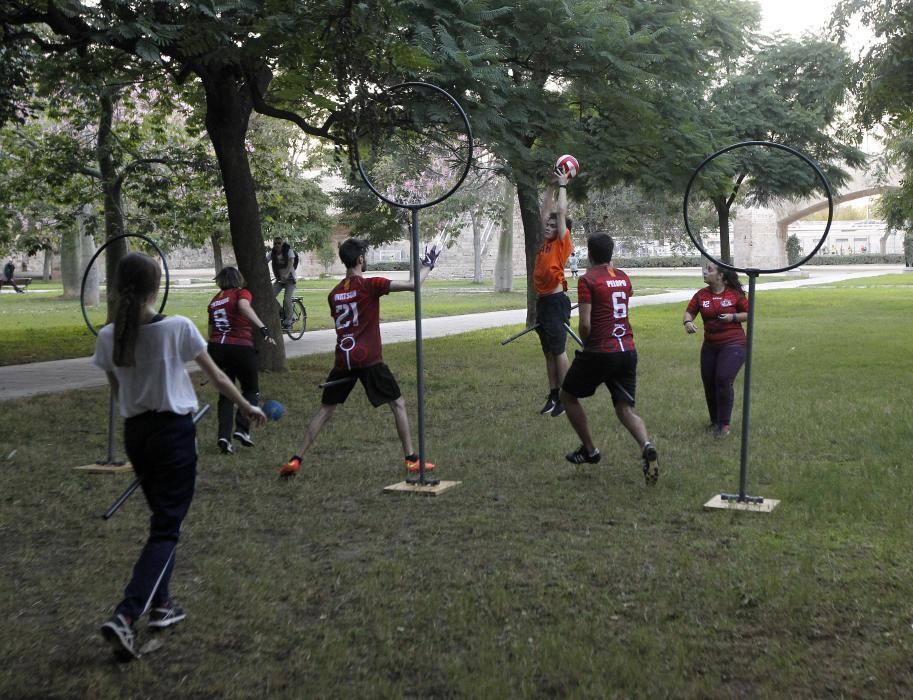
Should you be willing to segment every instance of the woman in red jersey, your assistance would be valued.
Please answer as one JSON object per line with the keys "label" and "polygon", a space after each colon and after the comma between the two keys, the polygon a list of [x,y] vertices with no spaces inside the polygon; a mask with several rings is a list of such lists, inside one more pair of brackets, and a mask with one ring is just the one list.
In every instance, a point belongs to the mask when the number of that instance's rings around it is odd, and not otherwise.
{"label": "woman in red jersey", "polygon": [[701,376],[711,423],[710,427],[716,437],[725,437],[729,434],[734,398],[733,382],[745,360],[746,336],[740,324],[748,318],[748,301],[735,271],[718,268],[714,263],[708,263],[704,270],[703,277],[708,286],[698,291],[692,298],[683,314],[683,324],[687,333],[694,334],[697,329],[693,321],[700,312],[704,328],[704,339],[700,355]]}
{"label": "woman in red jersey", "polygon": [[[258,406],[259,392],[257,352],[254,345],[253,332],[256,327],[266,342],[275,344],[268,328],[260,319],[251,306],[252,294],[244,287],[245,281],[237,267],[226,266],[216,275],[215,280],[220,290],[208,304],[209,324],[208,352],[218,367],[222,369],[232,382],[238,380],[244,398],[254,406]],[[254,444],[250,434],[250,422],[239,409],[234,420],[235,430],[232,434],[232,424],[233,402],[221,393],[218,404],[218,447],[225,454],[233,454],[232,437],[236,437],[245,446],[250,447]]]}

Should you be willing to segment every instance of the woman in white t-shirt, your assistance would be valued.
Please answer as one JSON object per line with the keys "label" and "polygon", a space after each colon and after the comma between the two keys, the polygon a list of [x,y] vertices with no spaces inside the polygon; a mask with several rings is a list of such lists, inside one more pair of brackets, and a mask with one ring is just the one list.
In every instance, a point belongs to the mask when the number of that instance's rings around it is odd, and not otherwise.
{"label": "woman in white t-shirt", "polygon": [[117,302],[114,322],[100,329],[92,362],[105,371],[117,397],[120,413],[125,418],[124,433],[125,448],[152,512],[149,537],[133,570],[133,575],[111,619],[100,630],[119,658],[128,659],[138,657],[135,622],[149,612],[149,628],[164,628],[182,621],[187,615],[170,597],[169,586],[181,525],[193,498],[196,473],[196,431],[192,416],[199,404],[185,364],[194,359],[216,388],[231,399],[249,419],[262,426],[267,417],[241,395],[234,383],[217,367],[206,351],[207,343],[193,323],[183,316],[163,317],[155,311],[161,272],[158,261],[142,253],[130,253],[119,261],[115,279]]}

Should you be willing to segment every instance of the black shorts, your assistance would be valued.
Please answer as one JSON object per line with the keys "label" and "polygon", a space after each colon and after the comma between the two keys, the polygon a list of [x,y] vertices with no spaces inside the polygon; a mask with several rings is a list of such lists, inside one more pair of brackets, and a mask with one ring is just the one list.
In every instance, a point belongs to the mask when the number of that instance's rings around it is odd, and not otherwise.
{"label": "black shorts", "polygon": [[377,407],[400,398],[401,392],[394,376],[386,364],[381,363],[364,368],[357,368],[350,370],[333,368],[325,381],[330,382],[341,379],[352,379],[324,388],[322,396],[322,403],[328,405],[337,405],[345,402],[358,380],[360,380],[365,389],[366,394],[372,406]]}
{"label": "black shorts", "polygon": [[566,293],[561,292],[537,298],[536,306],[536,318],[538,325],[536,329],[543,352],[559,355],[565,352],[566,348],[567,328],[565,324],[569,323],[571,312],[571,305],[570,300]]}
{"label": "black shorts", "polygon": [[635,402],[637,355],[636,350],[613,353],[577,351],[563,382],[562,389],[574,397],[581,398],[592,396],[600,384],[605,384],[609,390],[614,404],[624,401],[634,407]]}

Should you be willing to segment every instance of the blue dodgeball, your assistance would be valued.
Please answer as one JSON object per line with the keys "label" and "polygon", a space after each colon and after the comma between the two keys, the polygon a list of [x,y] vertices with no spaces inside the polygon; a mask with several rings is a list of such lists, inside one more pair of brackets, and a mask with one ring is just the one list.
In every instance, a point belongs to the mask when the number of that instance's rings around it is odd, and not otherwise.
{"label": "blue dodgeball", "polygon": [[275,400],[268,400],[263,404],[262,409],[266,416],[272,421],[278,421],[284,414],[284,406],[279,402]]}

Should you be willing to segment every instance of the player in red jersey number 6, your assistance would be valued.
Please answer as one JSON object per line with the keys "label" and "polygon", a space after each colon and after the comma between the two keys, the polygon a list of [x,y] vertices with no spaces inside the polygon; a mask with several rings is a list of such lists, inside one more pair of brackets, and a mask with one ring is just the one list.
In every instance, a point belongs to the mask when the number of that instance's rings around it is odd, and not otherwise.
{"label": "player in red jersey number 6", "polygon": [[[345,402],[357,381],[361,382],[372,405],[376,407],[386,404],[390,406],[404,453],[405,466],[410,473],[419,472],[419,459],[413,450],[409,421],[405,403],[395,377],[383,360],[379,320],[380,298],[388,293],[414,290],[414,280],[395,281],[382,277],[365,278],[367,242],[350,237],[339,246],[340,259],[346,267],[346,276],[329,294],[328,301],[337,336],[335,363],[326,380],[320,407],[310,420],[305,434],[296,453],[280,470],[280,476],[292,476],[298,473],[305,453],[338,406]],[[440,253],[437,247],[425,250],[420,274],[422,282],[432,269]],[[425,470],[433,470],[436,465],[426,462]]]}
{"label": "player in red jersey number 6", "polygon": [[611,264],[615,241],[607,234],[595,233],[588,240],[589,269],[578,283],[579,334],[584,344],[583,350],[578,351],[562,385],[561,397],[566,413],[582,444],[577,450],[565,456],[573,464],[596,463],[602,458],[592,439],[586,414],[579,399],[593,395],[600,384],[605,384],[609,390],[617,417],[640,446],[642,468],[647,485],[655,485],[659,474],[656,449],[649,439],[644,421],[634,412],[637,360],[633,331],[628,319],[628,305],[634,290],[628,275]]}

